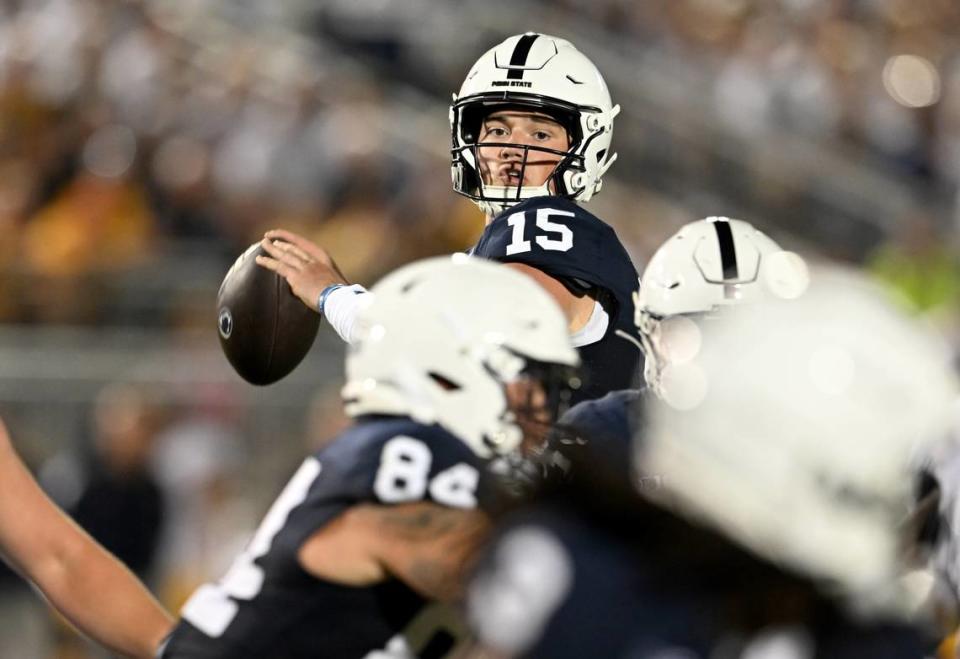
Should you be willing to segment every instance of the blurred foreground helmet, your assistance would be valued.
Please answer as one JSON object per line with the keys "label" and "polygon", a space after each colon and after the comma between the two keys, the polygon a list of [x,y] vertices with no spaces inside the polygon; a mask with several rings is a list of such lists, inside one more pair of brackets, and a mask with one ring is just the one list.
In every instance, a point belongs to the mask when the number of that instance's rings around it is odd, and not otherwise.
{"label": "blurred foreground helmet", "polygon": [[[450,114],[452,137],[452,177],[455,191],[474,200],[485,213],[495,215],[526,198],[553,194],[580,201],[587,201],[600,190],[602,176],[617,157],[610,150],[613,122],[621,107],[613,105],[605,81],[595,66],[568,41],[547,35],[529,32],[511,37],[484,54],[472,67],[453,103]],[[539,186],[497,186],[484,184],[480,172],[478,147],[493,145],[493,142],[479,143],[482,120],[492,112],[506,108],[540,112],[551,116],[567,129],[571,144],[566,152],[524,145],[524,164],[529,160],[531,150],[563,157],[546,183]]]}
{"label": "blurred foreground helmet", "polygon": [[799,299],[744,306],[710,324],[701,350],[690,366],[700,370],[704,384],[700,402],[682,411],[651,397],[650,424],[636,447],[641,472],[662,476],[663,487],[648,494],[690,518],[705,522],[756,553],[830,585],[859,606],[897,613],[909,604],[896,579],[901,568],[901,527],[911,500],[911,461],[924,449],[945,437],[957,388],[946,344],[913,319],[906,317],[863,277],[842,270],[813,270],[809,289]]}
{"label": "blurred foreground helmet", "polygon": [[401,414],[427,424],[438,423],[470,446],[481,458],[513,452],[523,437],[515,415],[508,408],[505,385],[524,376],[538,377],[555,404],[567,382],[565,376],[580,360],[570,341],[565,318],[553,299],[532,279],[511,269],[483,260],[460,256],[428,259],[400,268],[372,288],[369,303],[358,318],[361,338],[350,346],[346,362],[347,382],[343,391],[348,415]]}
{"label": "blurred foreground helmet", "polygon": [[670,369],[686,362],[696,354],[701,342],[700,327],[691,319],[714,313],[723,307],[762,300],[768,297],[794,298],[804,290],[808,277],[805,264],[799,256],[782,250],[775,242],[747,222],[723,217],[709,217],[685,225],[656,251],[643,274],[639,290],[635,298],[635,321],[640,331],[645,357],[645,378],[649,387],[660,396],[668,395],[667,384],[672,374]]}

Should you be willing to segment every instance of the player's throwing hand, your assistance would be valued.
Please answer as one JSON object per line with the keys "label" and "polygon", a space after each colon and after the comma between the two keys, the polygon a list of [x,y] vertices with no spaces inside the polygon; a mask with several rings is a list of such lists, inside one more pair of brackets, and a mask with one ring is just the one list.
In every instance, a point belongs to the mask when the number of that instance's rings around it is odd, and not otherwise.
{"label": "player's throwing hand", "polygon": [[320,296],[324,289],[334,284],[350,284],[326,250],[304,237],[286,230],[271,230],[266,232],[261,243],[269,256],[257,256],[256,263],[275,272],[286,280],[294,294],[312,309],[318,310],[317,304]]}

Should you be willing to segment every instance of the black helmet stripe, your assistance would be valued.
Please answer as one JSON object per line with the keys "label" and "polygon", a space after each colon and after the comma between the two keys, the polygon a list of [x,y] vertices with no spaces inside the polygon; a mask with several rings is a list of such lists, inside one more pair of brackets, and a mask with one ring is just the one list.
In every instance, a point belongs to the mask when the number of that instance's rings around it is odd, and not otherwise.
{"label": "black helmet stripe", "polygon": [[738,267],[735,246],[731,228],[729,222],[725,220],[719,219],[713,222],[717,235],[720,250],[721,262],[724,280],[735,280],[739,278]]}
{"label": "black helmet stripe", "polygon": [[[521,67],[525,64],[533,43],[540,35],[538,34],[529,33],[523,35],[518,41],[514,49],[509,63],[510,67]],[[522,79],[524,70],[521,68],[511,68],[508,72],[507,79]]]}

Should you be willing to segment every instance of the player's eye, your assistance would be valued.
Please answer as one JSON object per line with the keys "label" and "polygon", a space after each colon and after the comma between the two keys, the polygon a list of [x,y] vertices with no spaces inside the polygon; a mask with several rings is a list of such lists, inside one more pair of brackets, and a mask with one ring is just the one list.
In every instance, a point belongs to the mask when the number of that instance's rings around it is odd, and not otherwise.
{"label": "player's eye", "polygon": [[485,126],[484,133],[484,137],[505,137],[509,134],[505,127],[497,126]]}
{"label": "player's eye", "polygon": [[549,132],[544,130],[536,130],[533,134],[534,138],[539,141],[546,141],[552,139],[553,135]]}

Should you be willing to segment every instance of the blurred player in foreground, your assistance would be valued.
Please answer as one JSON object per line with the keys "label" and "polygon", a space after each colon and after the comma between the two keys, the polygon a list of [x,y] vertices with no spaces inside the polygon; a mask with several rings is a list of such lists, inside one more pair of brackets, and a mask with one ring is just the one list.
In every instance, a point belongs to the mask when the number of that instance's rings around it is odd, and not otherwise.
{"label": "blurred player in foreground", "polygon": [[[574,395],[578,401],[635,385],[641,360],[630,295],[637,285],[637,272],[612,228],[579,206],[601,190],[603,175],[617,157],[610,149],[613,121],[621,108],[613,104],[603,78],[592,62],[566,40],[533,32],[512,36],[483,55],[472,67],[451,107],[452,171],[455,191],[474,200],[486,215],[486,227],[471,254],[509,264],[541,284],[561,307],[583,362],[583,387]],[[345,341],[354,341],[355,314],[366,289],[349,283],[324,249],[289,231],[268,231],[262,244],[270,256],[257,258],[260,264],[281,274],[307,306],[322,312]]]}
{"label": "blurred player in foreground", "polygon": [[531,434],[553,421],[578,358],[570,342],[563,315],[553,300],[528,278],[504,267],[465,257],[434,259],[404,267],[375,285],[360,313],[358,336],[347,357],[346,409],[356,422],[329,445],[306,460],[274,504],[246,550],[218,583],[201,587],[184,606],[181,619],[160,656],[169,659],[407,656],[411,653],[437,656],[454,645],[457,629],[427,602],[460,597],[463,571],[490,525],[486,513],[479,507],[481,472],[487,459],[519,450],[527,428]]}
{"label": "blurred player in foreground", "polygon": [[797,300],[743,305],[697,323],[696,343],[669,378],[677,398],[646,397],[641,416],[632,420],[637,432],[634,482],[600,452],[575,453],[570,479],[518,514],[501,529],[472,585],[468,599],[473,629],[495,656],[711,657],[783,657],[892,658],[933,656],[935,645],[922,607],[925,591],[904,577],[919,537],[916,525],[905,525],[911,494],[910,464],[919,449],[943,438],[956,385],[945,346],[895,311],[872,286],[849,274],[815,270],[811,288]]}
{"label": "blurred player in foreground", "polygon": [[80,528],[46,496],[14,451],[5,427],[0,421],[0,553],[39,590],[56,609],[82,632],[105,647],[125,656],[147,659],[154,656],[155,649],[172,624],[171,619],[131,572]]}

